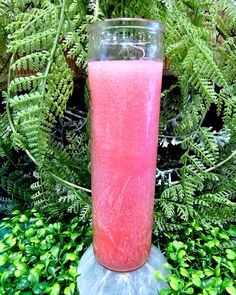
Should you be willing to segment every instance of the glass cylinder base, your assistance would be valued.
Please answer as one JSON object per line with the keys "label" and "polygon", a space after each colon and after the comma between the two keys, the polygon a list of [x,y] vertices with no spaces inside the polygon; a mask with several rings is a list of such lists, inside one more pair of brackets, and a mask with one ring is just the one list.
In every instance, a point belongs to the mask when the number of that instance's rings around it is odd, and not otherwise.
{"label": "glass cylinder base", "polygon": [[81,295],[158,295],[163,288],[168,289],[169,287],[165,282],[157,281],[154,276],[155,270],[160,270],[165,278],[169,272],[163,268],[163,264],[168,261],[166,259],[159,249],[154,246],[152,246],[149,258],[147,262],[143,266],[136,270],[129,272],[116,272],[108,270],[99,264],[94,255],[93,247],[91,246],[84,254],[81,259],[78,269],[80,275],[77,280],[78,288]]}

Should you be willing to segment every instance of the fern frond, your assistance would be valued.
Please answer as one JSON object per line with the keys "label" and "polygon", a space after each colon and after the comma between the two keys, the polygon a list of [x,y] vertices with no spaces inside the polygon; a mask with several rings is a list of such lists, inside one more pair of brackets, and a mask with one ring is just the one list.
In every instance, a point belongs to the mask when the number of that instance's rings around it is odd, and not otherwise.
{"label": "fern frond", "polygon": [[32,36],[28,36],[24,39],[23,40],[19,39],[14,39],[9,43],[8,48],[9,52],[11,52],[15,54],[17,53],[21,56],[24,54],[29,55],[27,54],[32,54],[37,51],[41,51],[40,50],[44,51],[48,50],[48,44],[52,44],[57,32],[55,29],[48,29],[44,31],[37,33],[36,34]]}
{"label": "fern frond", "polygon": [[[11,81],[9,85],[8,89],[10,93],[16,93],[25,91],[33,89],[37,89],[39,85],[42,81],[42,79],[45,79],[45,76],[41,73],[36,73],[38,74],[26,77],[18,77]],[[13,100],[14,102],[14,98],[10,98],[12,102]],[[16,98],[17,100],[17,95]]]}
{"label": "fern frond", "polygon": [[79,212],[79,216],[80,220],[84,220],[83,221],[89,217],[91,217],[91,199],[85,192],[73,190],[70,189],[65,196],[61,196],[59,201],[63,203],[69,203],[68,209],[67,209],[69,213],[73,212],[75,213]]}
{"label": "fern frond", "polygon": [[0,177],[2,177],[5,173],[6,175],[6,173],[8,170],[10,166],[10,162],[9,161],[5,161],[5,163],[4,161],[2,165],[1,163],[0,170]]}
{"label": "fern frond", "polygon": [[22,171],[18,170],[17,171],[9,173],[8,175],[6,172],[1,177],[1,186],[8,194],[16,197],[25,201],[29,201],[31,196],[32,191],[29,187],[29,183],[31,182],[31,178],[30,175],[24,174]]}
{"label": "fern frond", "polygon": [[220,9],[222,13],[223,11],[224,16],[223,16],[227,21],[227,23],[232,29],[236,30],[236,13],[235,2],[231,0],[220,0],[219,2],[218,0],[219,11]]}
{"label": "fern frond", "polygon": [[11,149],[12,147],[11,132],[10,128],[8,124],[7,114],[5,112],[2,114],[0,114],[0,135],[1,133],[0,142],[0,157],[7,157],[11,162],[12,160],[12,153]]}
{"label": "fern frond", "polygon": [[42,51],[43,52],[34,52],[25,56],[23,56],[18,59],[11,65],[11,69],[14,71],[18,70],[19,71],[23,69],[24,70],[36,71],[42,70],[46,67],[48,60],[49,56],[50,56],[49,52],[45,51],[46,52]]}
{"label": "fern frond", "polygon": [[212,154],[216,162],[217,159],[218,161],[219,155],[219,144],[216,137],[211,130],[211,128],[199,128],[199,137],[201,141],[201,144],[205,145],[204,146],[204,148],[208,149]]}
{"label": "fern frond", "polygon": [[[20,58],[11,65],[11,71],[30,70],[32,74],[27,77],[16,77],[10,81],[6,98],[9,105],[12,111],[14,127],[13,138],[13,142],[19,147],[29,150],[36,162],[42,166],[49,142],[50,133],[58,118],[63,115],[67,101],[72,92],[73,87],[72,74],[66,61],[60,45],[58,43],[63,25],[65,5],[65,0],[60,12],[57,6],[47,1],[39,0],[37,6],[17,15],[15,20],[7,27],[11,35],[9,42],[8,50]],[[23,139],[19,140],[20,136]]]}

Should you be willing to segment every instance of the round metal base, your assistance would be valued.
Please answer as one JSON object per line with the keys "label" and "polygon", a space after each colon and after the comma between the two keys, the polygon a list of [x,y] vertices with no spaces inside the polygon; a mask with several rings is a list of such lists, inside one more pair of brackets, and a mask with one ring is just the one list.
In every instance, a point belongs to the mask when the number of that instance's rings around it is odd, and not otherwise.
{"label": "round metal base", "polygon": [[154,246],[152,246],[149,258],[146,264],[136,270],[129,272],[115,272],[105,268],[98,263],[94,255],[93,247],[91,246],[84,254],[82,257],[78,267],[78,271],[80,275],[77,280],[80,295],[158,295],[160,291],[164,288],[168,289],[169,287],[167,284],[161,281],[157,281],[154,276],[155,270],[160,270],[165,277],[169,272],[163,268],[163,264],[167,261],[159,249]]}

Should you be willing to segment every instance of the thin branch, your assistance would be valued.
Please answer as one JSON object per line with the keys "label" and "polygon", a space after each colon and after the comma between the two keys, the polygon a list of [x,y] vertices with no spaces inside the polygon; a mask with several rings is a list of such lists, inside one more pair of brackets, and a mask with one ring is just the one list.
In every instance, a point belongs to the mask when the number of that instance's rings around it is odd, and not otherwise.
{"label": "thin branch", "polygon": [[[14,59],[15,55],[16,54],[12,54],[11,59],[10,57],[10,62],[8,75],[7,88],[7,96],[9,99],[10,95],[10,89],[9,85],[10,87],[11,73],[11,65]],[[6,101],[6,110],[8,119],[12,132],[16,132],[11,116],[11,115],[8,99]]]}
{"label": "thin branch", "polygon": [[10,55],[4,65],[0,71],[0,74],[2,74],[2,73],[6,67],[10,60],[11,56]]}
{"label": "thin branch", "polygon": [[89,193],[93,192],[91,190],[77,185],[67,181],[54,174],[50,172],[49,172],[52,177],[57,180],[64,184],[66,184],[66,185],[77,189],[82,190]]}
{"label": "thin branch", "polygon": [[55,37],[53,45],[46,69],[44,74],[45,76],[45,78],[42,85],[42,90],[41,94],[44,98],[45,93],[47,78],[48,75],[52,64],[57,47],[61,32],[63,24],[64,24],[65,6],[66,0],[63,0],[63,3],[60,16],[60,20],[57,31],[56,37]]}
{"label": "thin branch", "polygon": [[[205,170],[206,173],[210,172],[218,168],[230,160],[235,156],[236,156],[236,150],[234,150],[231,155],[230,155],[224,160],[220,162],[214,166],[209,168]],[[175,181],[170,183],[171,185],[175,185],[180,183],[180,181]]]}
{"label": "thin branch", "polygon": [[227,157],[227,158],[216,165],[205,170],[207,172],[209,172],[216,169],[217,168],[218,168],[227,162],[232,158],[235,156],[236,156],[236,150],[234,150],[231,155]]}
{"label": "thin branch", "polygon": [[95,19],[98,19],[99,9],[99,0],[96,0],[94,14]]}

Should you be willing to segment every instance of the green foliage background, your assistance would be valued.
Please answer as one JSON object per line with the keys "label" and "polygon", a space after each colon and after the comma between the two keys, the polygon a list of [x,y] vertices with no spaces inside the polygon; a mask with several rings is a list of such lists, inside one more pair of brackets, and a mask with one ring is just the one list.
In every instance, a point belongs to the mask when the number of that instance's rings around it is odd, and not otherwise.
{"label": "green foliage background", "polygon": [[[233,1],[229,0],[176,1],[170,0],[118,1],[102,0],[98,1],[66,0],[0,0],[0,9],[1,67],[9,69],[5,89],[2,93],[2,112],[0,118],[0,175],[1,187],[9,193],[7,199],[13,203],[23,201],[55,216],[71,212],[79,213],[80,220],[88,220],[91,214],[89,135],[88,128],[82,132],[75,129],[66,132],[65,143],[55,140],[52,134],[59,119],[64,117],[68,102],[74,88],[72,71],[68,64],[68,58],[75,60],[77,65],[86,71],[87,63],[87,28],[89,24],[100,19],[118,17],[141,17],[163,21],[166,28],[165,49],[170,67],[179,80],[163,93],[159,142],[162,149],[159,154],[165,159],[165,153],[170,147],[176,156],[177,165],[173,168],[173,161],[166,161],[163,169],[157,168],[157,183],[154,220],[154,232],[182,229],[185,221],[198,219],[205,223],[220,223],[235,221],[235,210],[236,174],[235,170],[236,142],[236,80],[236,47],[235,43],[236,21],[236,9]],[[220,129],[213,129],[216,120],[223,121]],[[88,102],[89,94],[86,85],[84,101]],[[207,117],[211,111],[210,124]]]}

